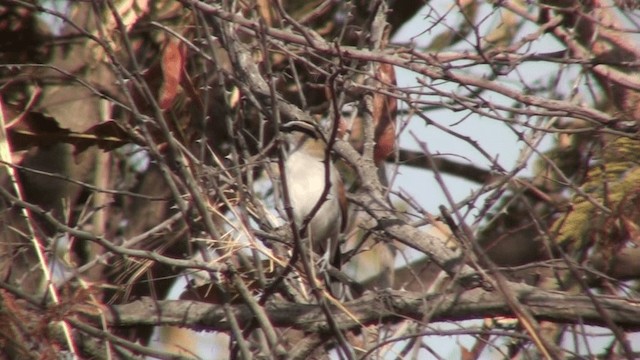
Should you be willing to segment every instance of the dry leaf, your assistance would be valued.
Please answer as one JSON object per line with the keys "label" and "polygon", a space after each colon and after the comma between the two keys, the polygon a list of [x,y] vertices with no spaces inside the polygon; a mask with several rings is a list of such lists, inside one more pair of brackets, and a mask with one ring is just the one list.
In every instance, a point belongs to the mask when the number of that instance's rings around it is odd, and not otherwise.
{"label": "dry leaf", "polygon": [[163,80],[158,91],[158,101],[161,109],[164,110],[168,109],[173,103],[178,92],[178,86],[180,85],[183,71],[185,64],[186,50],[183,44],[176,40],[169,40],[163,50],[161,65],[162,75]]}
{"label": "dry leaf", "polygon": [[38,112],[28,112],[12,122],[7,128],[8,137],[13,151],[25,150],[34,147],[45,147],[61,142],[70,144],[75,146],[75,154],[80,153],[92,146],[97,146],[101,149],[107,151],[117,148],[131,142],[125,130],[114,121],[109,121],[98,124],[81,133],[71,131],[67,129],[60,127],[59,123],[52,117]]}

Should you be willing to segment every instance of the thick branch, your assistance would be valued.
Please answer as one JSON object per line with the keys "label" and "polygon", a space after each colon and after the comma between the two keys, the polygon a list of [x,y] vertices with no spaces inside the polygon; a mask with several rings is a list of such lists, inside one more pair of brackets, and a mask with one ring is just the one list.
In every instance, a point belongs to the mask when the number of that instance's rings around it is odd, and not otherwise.
{"label": "thick branch", "polygon": [[[487,292],[478,288],[458,294],[426,295],[416,292],[388,290],[369,293],[359,299],[344,304],[350,315],[336,308],[332,308],[339,327],[344,329],[383,322],[396,322],[406,319],[424,320],[424,313],[431,313],[431,322],[467,320],[501,316],[512,316],[512,311],[499,292]],[[146,325],[170,325],[210,331],[228,331],[229,327],[222,306],[194,301],[175,300],[159,301],[146,298],[128,304],[111,306],[106,317],[109,325],[123,327]],[[510,287],[516,297],[536,318],[559,323],[579,323],[600,326],[606,325],[588,296],[570,295],[566,293],[546,291],[522,284],[511,283]],[[290,327],[311,332],[329,332],[325,317],[318,305],[277,302],[265,305],[266,314],[276,327]],[[640,330],[640,301],[609,297],[599,297],[598,301],[617,325],[627,330]],[[235,305],[231,309],[240,323],[247,323],[253,319],[253,312],[245,305]]]}

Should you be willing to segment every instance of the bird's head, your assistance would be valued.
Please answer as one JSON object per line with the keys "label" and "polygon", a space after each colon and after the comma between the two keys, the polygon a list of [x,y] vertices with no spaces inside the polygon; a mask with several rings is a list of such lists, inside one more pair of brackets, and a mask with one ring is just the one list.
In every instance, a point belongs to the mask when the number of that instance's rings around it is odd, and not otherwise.
{"label": "bird's head", "polygon": [[305,121],[294,120],[296,121],[290,121],[280,126],[280,131],[286,134],[287,142],[289,146],[289,154],[298,151],[303,151],[313,156],[320,158],[325,158],[326,142],[325,137],[317,124]]}

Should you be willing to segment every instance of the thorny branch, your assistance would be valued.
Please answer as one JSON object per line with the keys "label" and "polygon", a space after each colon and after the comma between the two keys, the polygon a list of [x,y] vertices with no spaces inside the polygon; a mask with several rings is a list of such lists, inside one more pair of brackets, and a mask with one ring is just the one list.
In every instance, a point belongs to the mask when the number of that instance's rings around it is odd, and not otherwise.
{"label": "thorny branch", "polygon": [[[99,357],[192,358],[186,344],[167,352],[148,343],[154,326],[225,333],[230,358],[289,356],[293,358],[321,357],[334,348],[347,358],[378,356],[385,359],[401,340],[399,356],[438,352],[424,344],[423,337],[452,335],[434,323],[486,319],[480,328],[459,323],[459,333],[475,337],[477,344],[464,356],[480,358],[489,347],[509,357],[596,357],[603,351],[567,345],[568,337],[590,344],[586,324],[610,330],[609,356],[635,356],[630,333],[640,331],[638,213],[640,85],[637,38],[640,16],[629,4],[596,0],[533,4],[505,1],[490,5],[477,1],[456,2],[443,12],[437,4],[416,2],[246,1],[123,2],[115,0],[68,3],[68,10],[14,0],[0,6],[1,117],[13,120],[3,125],[0,203],[0,320],[10,325],[0,333],[0,341],[14,356],[59,350]],[[324,165],[336,160],[349,191],[351,225],[342,238],[345,267],[326,269],[350,287],[352,298],[330,299],[309,278],[318,263],[300,251],[301,241],[288,204],[279,125],[291,119],[331,125]],[[125,135],[80,133],[88,142],[111,135],[134,149],[95,154],[96,149],[80,149],[62,134],[107,120],[118,123]],[[505,130],[515,141],[497,153],[482,138],[485,128]],[[417,14],[424,34],[392,38],[407,20]],[[426,193],[430,199],[445,193],[448,205],[436,217],[422,203]],[[406,186],[396,181],[409,166],[421,170],[419,179]],[[42,13],[65,23],[59,30],[42,31]],[[30,122],[31,110],[47,115],[55,125]],[[441,137],[471,150],[439,150]],[[386,140],[377,127],[385,115],[393,126]],[[25,189],[25,195],[8,190],[7,173]],[[516,317],[515,330],[502,328],[497,317]],[[550,38],[559,43],[561,50],[535,51]],[[474,182],[460,191],[445,174]],[[545,79],[530,70],[545,67],[555,70]],[[43,324],[66,323],[65,335]],[[380,145],[397,150],[376,159]],[[177,300],[167,300],[172,286],[182,291]],[[489,141],[508,143],[502,132]],[[44,285],[57,298],[42,297]],[[14,142],[28,151],[8,151]],[[142,154],[142,164],[135,164],[134,153]],[[34,267],[34,245],[41,259]],[[423,186],[433,175],[436,185]],[[20,44],[12,38],[18,28]]]}

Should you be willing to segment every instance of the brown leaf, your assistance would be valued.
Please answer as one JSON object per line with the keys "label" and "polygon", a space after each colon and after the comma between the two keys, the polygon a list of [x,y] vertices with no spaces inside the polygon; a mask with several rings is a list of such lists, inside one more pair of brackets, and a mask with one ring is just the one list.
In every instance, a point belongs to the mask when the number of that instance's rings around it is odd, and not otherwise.
{"label": "brown leaf", "polygon": [[94,145],[105,151],[109,151],[132,142],[127,133],[116,121],[109,120],[93,126],[81,134],[72,134],[69,138],[73,140],[72,144],[76,145],[76,153],[80,153],[90,146]]}
{"label": "brown leaf", "polygon": [[178,92],[178,86],[180,85],[183,71],[185,64],[186,50],[183,44],[176,40],[169,40],[163,50],[161,65],[163,81],[158,92],[158,99],[161,110],[167,110],[173,103]]}
{"label": "brown leaf", "polygon": [[70,130],[61,128],[58,123],[54,118],[38,112],[29,112],[14,120],[7,126],[8,137],[13,151],[25,150],[34,146],[48,146],[61,141],[71,133]]}
{"label": "brown leaf", "polygon": [[272,6],[268,0],[258,0],[257,3],[257,9],[261,17],[265,22],[267,26],[271,27],[273,24],[273,19],[271,11],[272,11]]}
{"label": "brown leaf", "polygon": [[13,151],[25,150],[32,147],[45,147],[61,142],[70,144],[75,146],[75,154],[81,153],[91,146],[98,146],[101,150],[109,151],[131,142],[125,130],[120,127],[116,122],[112,120],[98,124],[81,133],[71,131],[67,129],[60,127],[58,123],[54,118],[39,112],[28,112],[12,122],[7,127],[8,136]]}
{"label": "brown leaf", "polygon": [[[397,111],[397,99],[382,92],[387,91],[391,91],[396,85],[395,71],[393,66],[388,64],[378,64],[376,71],[376,80],[375,85],[381,90],[378,92],[374,92],[372,104],[372,120],[374,128],[374,138],[375,142],[374,153],[374,160],[377,166],[394,152],[396,144],[396,130],[395,130]],[[362,151],[364,142],[363,119],[359,116],[353,120],[349,141],[356,150]],[[339,125],[339,134],[344,133],[347,126],[345,121],[342,118]]]}
{"label": "brown leaf", "polygon": [[461,345],[460,346],[460,351],[461,355],[460,359],[463,360],[473,360],[475,359],[474,354],[465,347]]}
{"label": "brown leaf", "polygon": [[[374,135],[376,143],[374,150],[374,160],[377,165],[383,161],[395,151],[396,141],[396,130],[395,130],[397,111],[397,100],[395,97],[386,95],[379,93],[375,93],[373,101],[373,118],[375,125],[375,131]],[[396,85],[396,80],[394,67],[389,64],[380,64],[376,75],[378,80],[383,84],[383,88],[390,88]]]}

